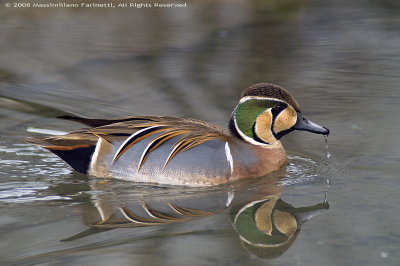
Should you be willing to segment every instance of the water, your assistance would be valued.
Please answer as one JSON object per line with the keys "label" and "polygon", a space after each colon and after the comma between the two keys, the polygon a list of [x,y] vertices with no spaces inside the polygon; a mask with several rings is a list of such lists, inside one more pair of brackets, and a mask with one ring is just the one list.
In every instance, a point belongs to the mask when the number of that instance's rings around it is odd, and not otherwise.
{"label": "water", "polygon": [[[58,264],[79,265],[322,265],[398,265],[400,260],[399,209],[399,190],[400,129],[399,112],[400,22],[398,1],[242,1],[189,1],[186,9],[128,9],[0,8],[0,106],[1,110],[0,143],[0,264],[5,265]],[[271,82],[289,89],[299,102],[305,116],[330,129],[329,143],[320,136],[304,132],[295,132],[284,138],[283,143],[289,155],[289,164],[285,169],[265,178],[213,188],[197,189],[156,186],[90,178],[73,172],[62,160],[48,152],[24,142],[24,137],[67,132],[80,126],[53,118],[69,112],[91,117],[110,117],[128,115],[161,115],[188,116],[225,125],[242,89],[257,82]],[[155,213],[164,213],[169,219],[150,218],[145,206]],[[178,214],[171,206],[182,207],[186,214]],[[137,220],[158,225],[143,226]]]}
{"label": "water", "polygon": [[328,137],[326,136],[324,136],[325,140],[325,147],[326,153],[326,157],[328,160],[331,156],[331,154],[329,150],[328,139]]}

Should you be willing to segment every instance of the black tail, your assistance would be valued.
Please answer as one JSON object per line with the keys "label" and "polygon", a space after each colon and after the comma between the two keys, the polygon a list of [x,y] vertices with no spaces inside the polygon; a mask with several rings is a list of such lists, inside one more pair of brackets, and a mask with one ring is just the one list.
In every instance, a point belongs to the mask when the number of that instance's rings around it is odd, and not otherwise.
{"label": "black tail", "polygon": [[65,138],[64,137],[69,135],[64,136],[52,137],[40,139],[41,138],[27,138],[27,141],[45,148],[58,156],[71,166],[72,168],[81,173],[86,174],[88,173],[91,158],[96,146],[96,141],[90,140],[81,140]]}
{"label": "black tail", "polygon": [[58,156],[66,162],[75,170],[80,173],[87,174],[88,172],[91,159],[93,153],[95,149],[95,146],[88,146],[90,147],[78,148],[71,150],[62,150],[52,149],[45,147],[46,148],[50,151]]}

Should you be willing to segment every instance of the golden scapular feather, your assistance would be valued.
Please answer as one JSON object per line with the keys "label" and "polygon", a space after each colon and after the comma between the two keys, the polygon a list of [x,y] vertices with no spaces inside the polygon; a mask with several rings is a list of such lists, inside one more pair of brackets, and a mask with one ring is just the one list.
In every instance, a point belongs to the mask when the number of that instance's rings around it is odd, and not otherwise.
{"label": "golden scapular feather", "polygon": [[[113,162],[117,161],[125,152],[135,144],[146,138],[159,133],[161,133],[150,141],[142,153],[138,166],[138,171],[142,167],[151,152],[152,152],[167,141],[175,137],[180,138],[172,145],[170,154],[166,158],[164,168],[171,159],[175,157],[178,153],[186,151],[207,141],[215,139],[219,139],[225,141],[229,141],[229,135],[223,129],[207,123],[198,120],[182,118],[156,117],[151,117],[151,122],[147,122],[133,120],[121,122],[92,129],[92,133],[97,136],[103,138],[112,143],[114,138],[120,138],[122,134],[126,133],[129,128],[133,133],[123,142],[114,156]],[[117,131],[122,128],[122,132]]]}

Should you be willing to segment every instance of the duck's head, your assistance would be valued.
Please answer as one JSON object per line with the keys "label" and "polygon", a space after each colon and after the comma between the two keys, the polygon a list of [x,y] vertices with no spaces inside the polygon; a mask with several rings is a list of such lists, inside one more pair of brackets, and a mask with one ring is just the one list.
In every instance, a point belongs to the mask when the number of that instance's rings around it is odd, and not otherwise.
{"label": "duck's head", "polygon": [[272,144],[278,141],[283,136],[295,130],[307,131],[318,134],[329,135],[329,129],[314,123],[307,119],[302,115],[297,101],[284,89],[276,85],[265,83],[259,83],[249,87],[242,92],[240,101],[232,113],[230,124],[230,130],[237,136],[250,143],[258,145]]}

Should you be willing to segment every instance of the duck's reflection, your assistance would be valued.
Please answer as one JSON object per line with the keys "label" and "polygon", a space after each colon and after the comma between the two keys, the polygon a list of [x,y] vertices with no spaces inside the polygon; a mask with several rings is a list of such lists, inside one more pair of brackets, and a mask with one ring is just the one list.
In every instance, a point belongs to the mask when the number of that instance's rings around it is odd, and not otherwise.
{"label": "duck's reflection", "polygon": [[302,224],[315,215],[329,208],[326,198],[323,202],[311,206],[295,207],[281,199],[282,188],[276,178],[267,182],[263,181],[243,183],[213,189],[161,188],[137,186],[133,189],[131,184],[118,185],[104,181],[93,184],[92,189],[103,193],[95,193],[91,199],[93,204],[89,210],[85,209],[84,214],[85,223],[89,226],[87,230],[62,241],[70,241],[100,232],[118,228],[153,226],[157,226],[190,221],[212,216],[225,211],[230,215],[232,224],[245,248],[256,256],[264,258],[273,258],[281,255],[292,245],[301,229]]}
{"label": "duck's reflection", "polygon": [[181,222],[199,219],[214,215],[227,209],[233,196],[233,192],[227,191],[202,191],[185,190],[180,194],[171,193],[164,194],[136,196],[133,201],[132,199],[123,200],[126,196],[122,198],[118,196],[111,200],[109,196],[97,196],[95,200],[95,205],[99,215],[99,219],[90,222],[90,226],[97,228],[111,228],[132,227],[153,226]]}
{"label": "duck's reflection", "polygon": [[281,255],[292,245],[300,231],[301,225],[315,215],[329,208],[328,202],[326,201],[315,205],[297,208],[280,199],[280,194],[275,194],[261,200],[251,202],[243,206],[234,214],[233,221],[233,225],[246,249],[259,257],[266,258],[274,258]]}

